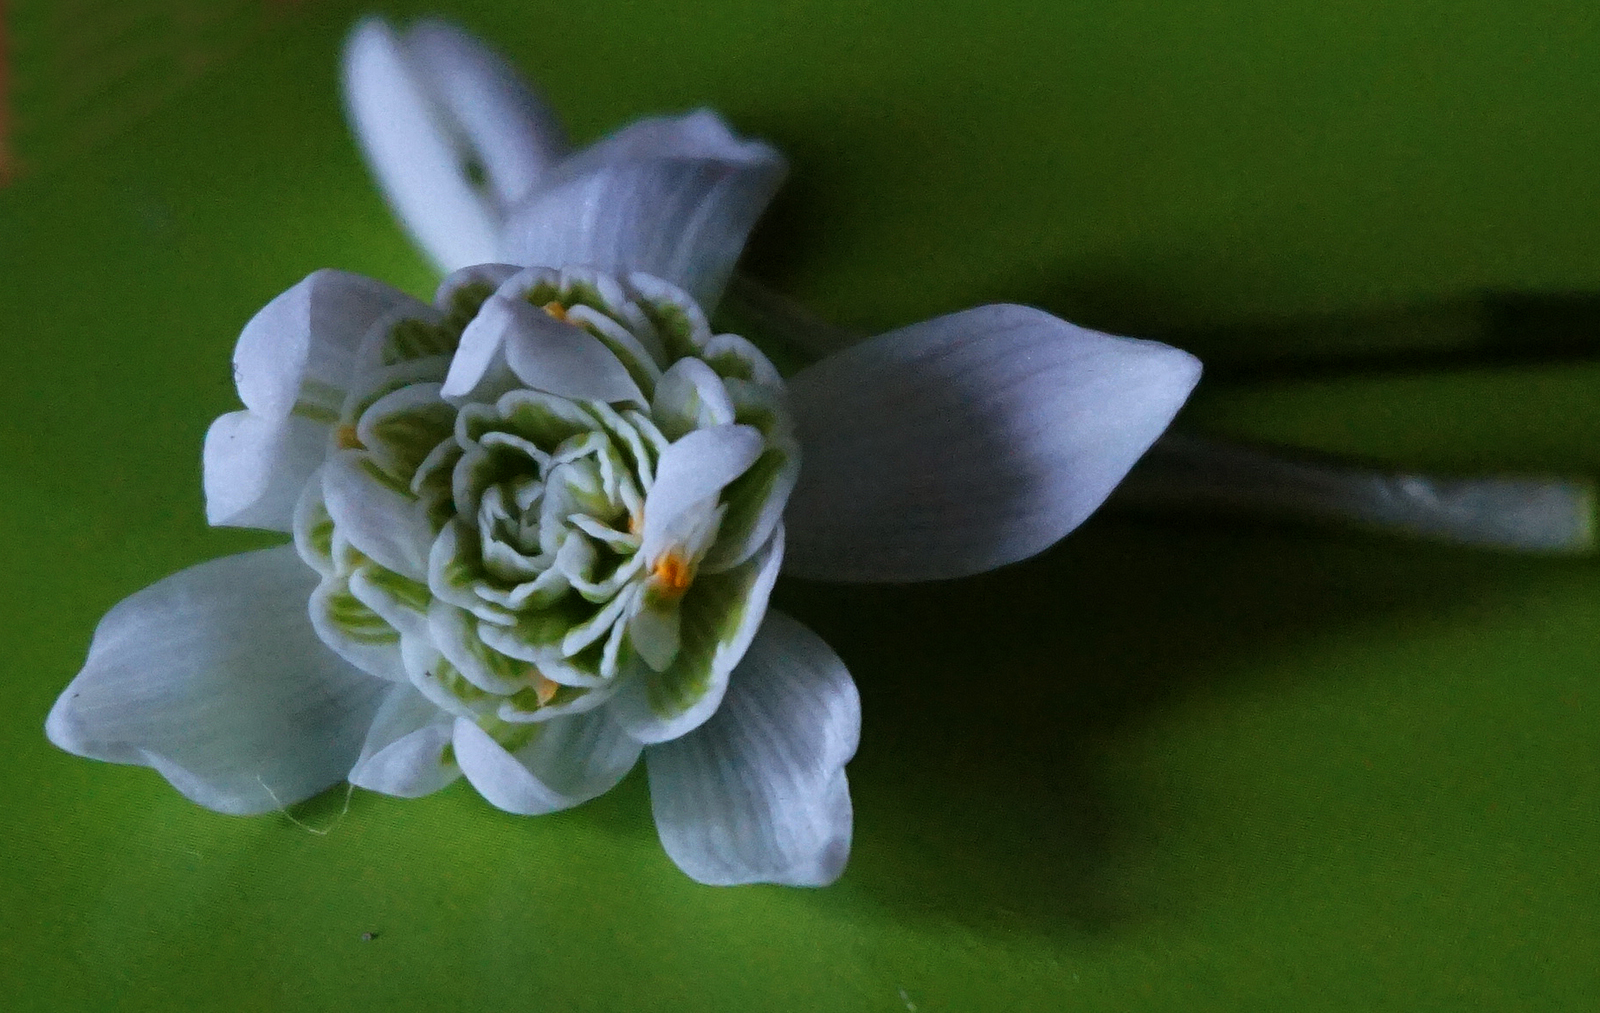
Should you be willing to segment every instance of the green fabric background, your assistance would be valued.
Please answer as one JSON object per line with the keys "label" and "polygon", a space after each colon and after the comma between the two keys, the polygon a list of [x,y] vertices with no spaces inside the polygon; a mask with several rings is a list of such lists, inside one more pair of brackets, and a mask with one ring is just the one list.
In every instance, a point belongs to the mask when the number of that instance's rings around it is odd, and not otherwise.
{"label": "green fabric background", "polygon": [[[1599,569],[1593,561],[1525,560],[1303,529],[1101,516],[1042,558],[974,580],[904,589],[781,584],[778,602],[822,633],[851,666],[863,694],[864,739],[850,773],[856,809],[855,858],[839,885],[820,891],[699,887],[676,871],[655,841],[643,777],[572,813],[528,821],[495,811],[463,784],[416,802],[335,790],[285,816],[233,819],[188,804],[153,773],[60,755],[43,740],[41,722],[109,605],[176,568],[265,541],[203,527],[197,460],[206,423],[235,404],[227,363],[238,329],[255,309],[315,267],[342,266],[424,293],[433,283],[364,176],[338,114],[335,59],[353,4],[218,4],[200,25],[170,0],[134,26],[109,25],[114,4],[32,2],[11,9],[22,180],[0,193],[0,658],[0,1000],[10,1010],[1087,1010],[1585,1010],[1600,996]],[[791,154],[794,175],[753,245],[748,269],[842,324],[876,330],[988,300],[1027,301],[1100,328],[1178,337],[1218,364],[1188,413],[1190,425],[1421,466],[1600,469],[1600,366],[1545,358],[1492,362],[1473,327],[1406,326],[1329,341],[1320,314],[1449,303],[1483,292],[1600,291],[1600,17],[1582,0],[1105,2],[477,4],[430,2],[496,43],[540,82],[581,141],[645,113],[709,104]],[[81,88],[94,48],[67,44],[95,30],[144,40],[146,84],[95,56],[103,101]],[[206,59],[162,54],[177,30],[205,40]],[[1406,353],[1378,372],[1373,353]]]}

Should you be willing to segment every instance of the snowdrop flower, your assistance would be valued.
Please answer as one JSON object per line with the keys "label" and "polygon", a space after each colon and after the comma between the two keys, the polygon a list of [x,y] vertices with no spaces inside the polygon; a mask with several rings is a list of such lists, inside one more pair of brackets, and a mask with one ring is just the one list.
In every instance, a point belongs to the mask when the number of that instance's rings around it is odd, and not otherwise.
{"label": "snowdrop flower", "polygon": [[660,277],[693,279],[687,290],[704,305],[715,304],[750,229],[782,181],[786,170],[781,154],[763,142],[739,140],[711,110],[638,121],[584,150],[571,152],[554,115],[499,56],[463,31],[437,20],[423,20],[398,33],[381,19],[368,18],[354,29],[344,52],[343,83],[347,114],[369,167],[404,227],[443,273],[494,260],[525,265],[586,263],[619,274],[640,270]]}
{"label": "snowdrop flower", "polygon": [[990,305],[882,334],[784,379],[749,341],[711,332],[699,304],[682,288],[646,274],[480,265],[447,276],[432,306],[360,276],[321,270],[272,301],[243,329],[234,358],[242,409],[216,420],[203,453],[210,522],[290,531],[294,544],[214,560],[182,571],[120,602],[98,625],[85,666],[48,715],[47,736],[62,749],[93,758],[154,767],[188,798],[224,813],[258,813],[307,798],[342,779],[391,796],[423,796],[463,775],[490,803],[534,815],[573,806],[610,789],[643,755],[660,839],[674,862],[702,883],[828,884],[843,871],[853,825],[845,772],[861,727],[857,692],[843,663],[813,632],[766,606],[778,569],[817,579],[907,581],[962,577],[1037,554],[1085,519],[1169,422],[1199,376],[1195,359],[1164,345],[1089,332],[1027,307]]}

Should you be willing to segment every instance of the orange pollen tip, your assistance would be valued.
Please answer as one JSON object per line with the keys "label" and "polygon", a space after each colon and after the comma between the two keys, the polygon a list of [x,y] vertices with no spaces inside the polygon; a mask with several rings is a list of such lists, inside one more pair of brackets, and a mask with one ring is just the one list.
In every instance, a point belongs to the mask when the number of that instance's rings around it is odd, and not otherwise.
{"label": "orange pollen tip", "polygon": [[555,696],[559,688],[559,684],[536,672],[531,675],[537,701],[541,706],[548,705]]}
{"label": "orange pollen tip", "polygon": [[556,300],[552,300],[541,307],[548,315],[557,320],[564,323],[570,322],[566,307]]}
{"label": "orange pollen tip", "polygon": [[671,593],[680,594],[688,589],[693,579],[692,569],[689,563],[678,555],[669,553],[658,561],[652,571],[654,577]]}
{"label": "orange pollen tip", "polygon": [[365,445],[358,436],[356,426],[352,424],[344,424],[339,427],[336,433],[336,445],[342,449],[365,449]]}

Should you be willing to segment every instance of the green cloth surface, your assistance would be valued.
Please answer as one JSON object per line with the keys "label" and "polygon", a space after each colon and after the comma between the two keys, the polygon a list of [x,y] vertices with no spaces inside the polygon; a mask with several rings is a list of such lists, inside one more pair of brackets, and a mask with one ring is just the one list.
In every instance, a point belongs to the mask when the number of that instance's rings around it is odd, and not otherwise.
{"label": "green cloth surface", "polygon": [[[0,697],[0,1004],[9,1010],[1120,1011],[1590,1009],[1600,994],[1600,564],[1523,559],[1300,528],[1100,516],[1039,559],[971,580],[900,589],[781,583],[776,602],[819,631],[850,665],[863,696],[863,745],[849,769],[856,814],[854,859],[840,883],[824,890],[699,887],[676,870],[655,840],[642,770],[593,804],[537,820],[497,812],[463,783],[413,802],[338,789],[278,816],[230,818],[191,805],[152,772],[65,756],[45,742],[41,724],[107,607],[179,567],[272,540],[203,525],[198,450],[209,419],[236,406],[228,359],[240,326],[272,296],[319,266],[346,267],[425,294],[434,282],[368,182],[339,116],[335,59],[353,4],[140,2],[151,14],[122,26],[115,4],[33,2],[8,9],[20,179],[0,192],[0,591],[6,610]],[[988,300],[1022,301],[1122,333],[1196,334],[1196,352],[1238,363],[1275,350],[1230,343],[1230,328],[1276,321],[1290,346],[1307,315],[1455,301],[1478,292],[1600,291],[1600,21],[1589,2],[1131,2],[466,4],[392,5],[446,12],[496,43],[541,85],[580,141],[647,113],[710,105],[792,156],[792,178],[753,244],[747,270],[842,325],[878,330]],[[1185,422],[1214,431],[1434,468],[1600,470],[1600,365],[1548,360],[1498,367],[1448,357],[1377,374],[1335,347],[1332,371],[1204,381]],[[69,42],[96,31],[153,55],[127,72],[95,55],[134,50]]]}

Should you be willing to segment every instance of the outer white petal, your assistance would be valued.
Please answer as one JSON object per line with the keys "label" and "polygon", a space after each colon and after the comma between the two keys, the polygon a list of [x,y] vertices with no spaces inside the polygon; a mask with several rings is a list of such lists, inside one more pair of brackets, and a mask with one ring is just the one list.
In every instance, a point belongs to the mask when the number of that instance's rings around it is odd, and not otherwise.
{"label": "outer white petal", "polygon": [[444,749],[451,744],[454,718],[439,709],[408,684],[392,686],[374,718],[359,757],[348,778],[352,784],[373,791],[405,798],[419,797],[443,788],[460,776],[460,768],[444,759]]}
{"label": "outer white petal", "polygon": [[343,55],[343,87],[347,116],[371,170],[398,217],[414,239],[445,273],[467,265],[495,260],[500,215],[489,194],[475,188],[466,169],[471,156],[461,125],[453,121],[442,98],[431,91],[432,77],[419,71],[401,39],[380,19],[364,19],[351,34]]}
{"label": "outer white petal", "polygon": [[329,426],[297,415],[273,420],[247,410],[218,416],[206,434],[203,453],[203,477],[207,522],[213,525],[263,528],[290,532],[295,506],[301,492],[327,453],[329,442]]}
{"label": "outer white petal", "polygon": [[457,718],[453,741],[457,760],[466,777],[488,801],[500,809],[522,815],[537,815],[571,807],[604,793],[616,784],[636,762],[642,746],[626,735],[603,708],[535,725],[533,741],[511,754],[470,719]]}
{"label": "outer white petal", "polygon": [[633,122],[563,161],[552,174],[556,181],[565,182],[593,172],[605,166],[670,158],[714,159],[743,164],[783,164],[782,155],[765,142],[739,139],[713,110],[703,108],[678,116],[647,117]]}
{"label": "outer white petal", "polygon": [[58,699],[46,722],[46,735],[61,749],[97,759],[154,766],[189,798],[211,809],[238,814],[262,812],[307,798],[343,778],[349,771],[388,684],[356,671],[324,646],[311,629],[305,603],[318,578],[289,545],[205,562],[175,574],[117,604],[98,625],[84,668]]}
{"label": "outer white petal", "polygon": [[407,306],[427,315],[426,305],[383,283],[344,271],[318,270],[268,303],[246,324],[237,343],[233,360],[236,385],[245,406],[265,417],[278,420],[294,412],[331,422],[341,407],[362,338],[377,318]]}
{"label": "outer white petal", "polygon": [[852,831],[852,811],[844,765],[853,756],[859,739],[860,711],[858,693],[843,663],[819,637],[786,615],[771,611],[732,678],[719,711],[695,732],[645,751],[657,831],[668,854],[692,879],[714,885],[768,882],[802,886],[825,886],[839,877],[849,856]]}
{"label": "outer white petal", "polygon": [[505,60],[471,36],[446,22],[431,19],[418,22],[403,35],[413,68],[435,98],[446,109],[481,163],[489,188],[500,207],[525,195],[539,182],[549,164],[566,150],[565,136],[554,114],[523,82]]}
{"label": "outer white petal", "polygon": [[771,160],[745,161],[673,158],[597,166],[594,170],[540,194],[507,217],[500,259],[520,264],[553,266],[582,265],[624,276],[637,270],[675,283],[708,308],[716,304],[752,228],[780,184],[786,169],[775,155]]}
{"label": "outer white petal", "polygon": [[1053,544],[1092,513],[1170,422],[1199,378],[1200,364],[1185,352],[1155,342],[1115,337],[1077,327],[1035,309],[1004,305],[978,308],[904,328],[839,353],[795,375],[790,386],[805,462],[785,516],[790,538],[785,570],[798,576],[845,581],[912,581],[966,576],[1025,558]]}
{"label": "outer white petal", "polygon": [[709,508],[722,489],[746,471],[761,453],[763,442],[760,432],[751,426],[731,424],[691,431],[670,445],[657,463],[655,479],[645,500],[641,553],[649,565],[658,553],[676,543],[687,521],[691,523],[697,518],[686,518],[686,514]]}

